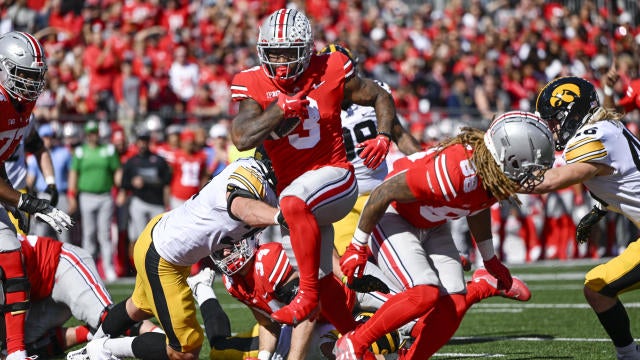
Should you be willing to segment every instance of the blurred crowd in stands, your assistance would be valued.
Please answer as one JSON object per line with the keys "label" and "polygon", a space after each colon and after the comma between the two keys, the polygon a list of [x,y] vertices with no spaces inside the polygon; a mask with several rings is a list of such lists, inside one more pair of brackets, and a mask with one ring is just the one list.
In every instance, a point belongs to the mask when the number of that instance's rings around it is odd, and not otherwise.
{"label": "blurred crowd in stands", "polygon": [[[331,42],[339,42],[353,51],[363,76],[382,80],[391,86],[398,110],[413,135],[427,145],[454,134],[460,126],[486,127],[494,114],[512,110],[534,111],[536,95],[545,83],[558,76],[574,75],[586,78],[602,90],[602,79],[615,61],[620,78],[613,89],[616,99],[623,97],[630,81],[640,75],[640,29],[637,25],[638,6],[632,2],[617,1],[467,0],[438,1],[310,0],[306,1],[216,0],[74,0],[17,0],[1,2],[0,32],[18,30],[32,33],[44,44],[49,62],[48,89],[41,95],[34,112],[38,123],[51,125],[53,136],[70,149],[84,142],[83,130],[88,120],[98,122],[102,141],[116,146],[123,165],[130,156],[137,131],[150,131],[153,151],[165,147],[178,149],[182,140],[188,153],[204,151],[205,165],[198,177],[212,176],[237,155],[227,136],[229,119],[235,114],[229,91],[231,75],[258,64],[255,46],[259,21],[277,8],[291,6],[303,9],[312,21],[318,50]],[[590,247],[578,249],[573,240],[576,220],[590,209],[588,193],[581,188],[544,197],[527,196],[521,209],[496,208],[496,235],[508,262],[610,256],[636,236],[636,230],[613,214]],[[127,241],[123,224],[116,222],[113,243]],[[627,113],[626,122],[637,133],[638,111]],[[171,151],[162,154],[171,162]]]}

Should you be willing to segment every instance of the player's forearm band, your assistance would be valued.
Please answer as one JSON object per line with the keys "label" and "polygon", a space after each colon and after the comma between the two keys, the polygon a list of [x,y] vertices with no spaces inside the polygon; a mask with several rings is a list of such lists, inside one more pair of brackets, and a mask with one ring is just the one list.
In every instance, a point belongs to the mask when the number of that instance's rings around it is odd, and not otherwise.
{"label": "player's forearm band", "polygon": [[54,185],[55,183],[55,176],[46,176],[45,179],[46,184],[49,185]]}
{"label": "player's forearm band", "polygon": [[269,360],[271,356],[271,352],[266,350],[260,350],[258,353],[258,357],[257,355],[258,360]]}
{"label": "player's forearm band", "polygon": [[488,239],[486,240],[477,242],[477,247],[480,253],[483,260],[488,260],[494,257],[495,253],[492,239]]}
{"label": "player's forearm band", "polygon": [[387,137],[391,140],[393,140],[393,137],[391,133],[382,131],[380,131],[379,130],[378,135],[382,135]]}
{"label": "player's forearm band", "polygon": [[67,192],[67,196],[73,198],[75,198],[77,194],[76,190],[70,189],[68,189]]}
{"label": "player's forearm band", "polygon": [[370,236],[371,235],[363,231],[358,228],[357,227],[353,235],[352,242],[356,245],[363,246],[367,246],[369,241]]}

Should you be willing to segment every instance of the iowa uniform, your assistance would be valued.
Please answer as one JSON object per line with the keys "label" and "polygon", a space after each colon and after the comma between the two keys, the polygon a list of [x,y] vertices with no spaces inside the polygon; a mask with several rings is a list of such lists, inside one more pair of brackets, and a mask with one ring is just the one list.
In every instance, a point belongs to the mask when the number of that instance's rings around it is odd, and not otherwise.
{"label": "iowa uniform", "polygon": [[204,339],[202,329],[196,317],[196,309],[191,291],[186,281],[190,273],[190,267],[201,259],[210,255],[216,246],[223,241],[237,240],[252,236],[261,229],[253,228],[229,214],[227,202],[227,191],[241,191],[244,197],[252,197],[275,207],[277,200],[274,192],[267,180],[267,170],[262,164],[252,158],[242,158],[231,164],[209,182],[196,194],[179,207],[152,219],[139,237],[134,250],[134,260],[138,273],[132,299],[134,306],[156,317],[160,322],[167,335],[168,344],[176,351],[189,352],[200,347]]}
{"label": "iowa uniform", "polygon": [[341,111],[342,128],[345,147],[348,159],[354,167],[356,177],[358,185],[358,198],[352,210],[343,218],[334,224],[335,237],[334,240],[334,245],[339,255],[341,256],[351,241],[352,236],[363,208],[368,198],[370,191],[383,181],[388,172],[387,162],[383,161],[380,166],[374,169],[370,169],[364,164],[364,160],[358,154],[362,149],[355,148],[357,145],[377,136],[377,120],[375,109],[371,107],[352,104],[348,109]]}
{"label": "iowa uniform", "polygon": [[[567,144],[563,156],[567,164],[586,162],[605,165],[613,169],[612,174],[605,176],[595,176],[583,182],[596,199],[605,204],[607,209],[624,215],[637,226],[640,227],[640,200],[637,189],[640,188],[640,142],[621,122],[604,120],[582,126]],[[586,274],[585,285],[593,290],[612,297],[629,290],[640,287],[640,272],[637,268],[640,264],[640,242],[634,240],[623,253],[606,263],[596,267]]]}

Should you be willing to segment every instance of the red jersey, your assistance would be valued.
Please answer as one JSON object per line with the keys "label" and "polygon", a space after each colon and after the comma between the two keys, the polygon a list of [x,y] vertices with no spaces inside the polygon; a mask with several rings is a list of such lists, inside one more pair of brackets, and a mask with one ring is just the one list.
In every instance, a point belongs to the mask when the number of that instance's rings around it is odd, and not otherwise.
{"label": "red jersey", "polygon": [[237,275],[230,277],[223,274],[223,282],[228,292],[234,297],[248,306],[268,315],[285,305],[277,300],[275,294],[276,289],[283,285],[294,271],[285,252],[280,243],[273,242],[262,245],[256,250],[255,259],[250,272],[244,277]]}
{"label": "red jersey", "polygon": [[[305,119],[287,136],[277,140],[264,140],[264,146],[271,160],[278,182],[278,193],[303,173],[328,165],[349,168],[343,143],[340,105],[344,96],[344,85],[347,79],[354,75],[354,66],[347,56],[339,52],[335,52],[324,55],[312,55],[308,69],[294,82],[294,92],[310,89],[306,97],[310,102],[308,109],[309,116]],[[278,86],[264,72],[259,66],[240,72],[233,77],[231,88],[232,100],[241,101],[250,98],[256,101],[264,109],[276,100],[281,92]]]}
{"label": "red jersey", "polygon": [[431,149],[398,159],[393,164],[393,170],[387,178],[406,170],[406,181],[416,200],[412,202],[404,203],[393,202],[392,206],[397,210],[399,214],[417,228],[430,228],[444,223],[448,220],[470,215],[489,207],[498,200],[484,190],[481,179],[476,172],[475,166],[471,160],[473,149],[467,146],[456,144],[447,147],[436,156],[436,149]]}
{"label": "red jersey", "polygon": [[151,144],[150,147],[152,152],[157,154],[162,157],[170,164],[175,163],[176,159],[176,154],[180,148],[172,148],[169,144],[165,143],[158,143],[156,144]]}
{"label": "red jersey", "polygon": [[21,242],[21,248],[25,261],[27,276],[31,285],[30,296],[32,302],[46,298],[51,295],[52,290],[54,283],[56,270],[58,266],[62,246],[62,242],[46,237],[31,236],[18,235]]}
{"label": "red jersey", "polygon": [[19,103],[22,109],[17,109],[12,102],[10,96],[4,88],[0,86],[0,113],[3,114],[3,121],[0,121],[0,162],[4,162],[12,155],[22,139],[27,135],[28,126],[33,109],[35,105],[35,101],[23,101]]}
{"label": "red jersey", "polygon": [[640,79],[636,79],[631,81],[628,86],[626,90],[625,95],[622,99],[619,100],[618,105],[624,108],[625,112],[630,112],[636,109],[640,109]]}
{"label": "red jersey", "polygon": [[178,150],[175,154],[175,162],[170,163],[173,175],[170,185],[170,192],[172,196],[182,200],[187,200],[200,189],[201,183],[201,179],[206,175],[206,155],[203,151],[199,151],[193,154],[188,153],[182,150]]}

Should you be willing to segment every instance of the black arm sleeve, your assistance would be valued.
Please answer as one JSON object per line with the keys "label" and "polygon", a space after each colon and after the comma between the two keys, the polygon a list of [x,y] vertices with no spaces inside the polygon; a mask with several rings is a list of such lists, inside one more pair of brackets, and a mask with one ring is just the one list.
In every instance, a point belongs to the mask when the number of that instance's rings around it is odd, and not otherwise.
{"label": "black arm sleeve", "polygon": [[229,194],[227,198],[227,211],[230,217],[234,220],[239,221],[243,221],[238,218],[233,214],[231,210],[231,206],[233,201],[236,197],[242,197],[256,200],[258,199],[254,194],[247,190],[239,188],[236,186],[231,185],[227,185],[227,191]]}

